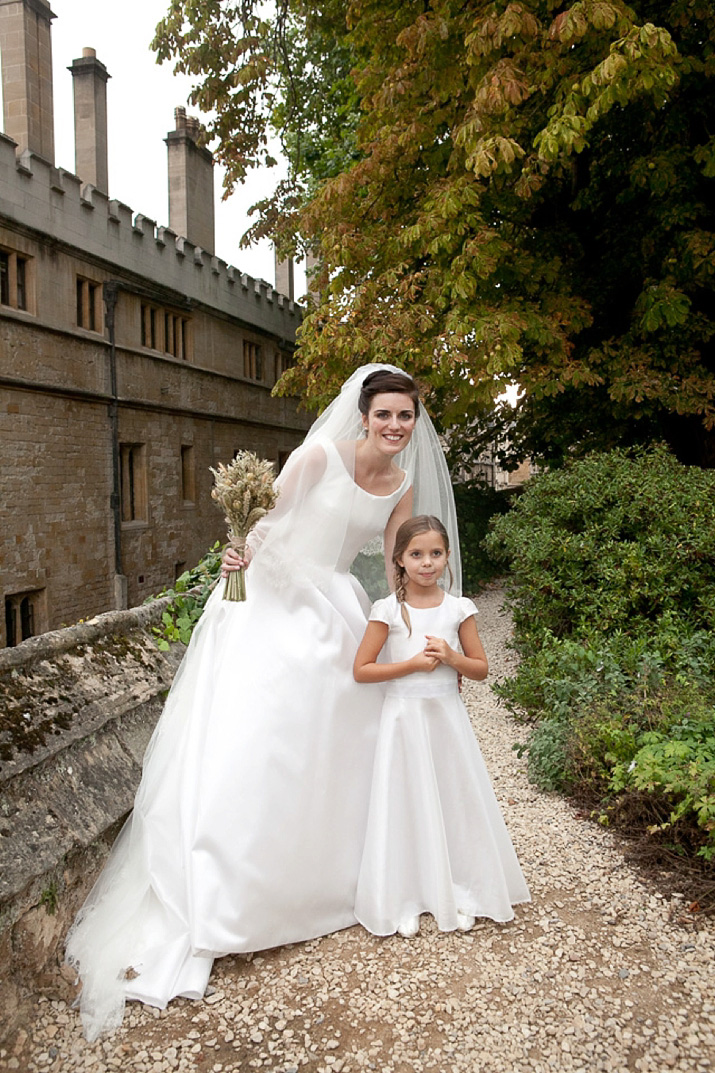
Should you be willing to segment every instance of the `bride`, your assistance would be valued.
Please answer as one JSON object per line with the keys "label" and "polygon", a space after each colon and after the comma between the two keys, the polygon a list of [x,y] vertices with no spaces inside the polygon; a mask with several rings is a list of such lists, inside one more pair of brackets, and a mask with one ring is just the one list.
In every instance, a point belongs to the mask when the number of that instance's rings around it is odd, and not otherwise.
{"label": "bride", "polygon": [[[388,564],[397,527],[414,512],[437,515],[446,523],[453,549],[458,549],[453,497],[444,457],[429,418],[421,411],[414,381],[393,366],[371,365],[358,370],[312,428],[277,480],[281,490],[277,505],[251,534],[246,603],[225,602],[218,586],[199,621],[148,748],[134,810],[118,838],[103,871],[69,933],[66,950],[83,983],[80,1004],[85,1034],[90,1041],[121,1023],[126,998],[164,1008],[174,996],[203,997],[214,957],[305,940],[356,924],[354,901],[366,826],[373,758],[382,697],[381,687],[355,684],[352,663],[365,627],[370,601],[349,568],[361,550],[382,536]],[[451,591],[459,595],[459,555],[452,558],[455,580]]]}

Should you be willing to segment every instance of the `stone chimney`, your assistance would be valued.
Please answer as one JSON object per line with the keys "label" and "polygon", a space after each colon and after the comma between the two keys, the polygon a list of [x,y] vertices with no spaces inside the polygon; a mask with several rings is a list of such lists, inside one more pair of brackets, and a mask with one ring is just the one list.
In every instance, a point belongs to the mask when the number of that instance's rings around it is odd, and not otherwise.
{"label": "stone chimney", "polygon": [[295,297],[294,270],[294,263],[292,258],[288,258],[284,260],[279,260],[277,252],[275,254],[275,290],[286,296],[293,301]]}
{"label": "stone chimney", "polygon": [[4,132],[17,143],[20,150],[29,150],[54,164],[54,129],[52,73],[51,21],[55,16],[46,0],[0,0],[0,50],[2,57]]}
{"label": "stone chimney", "polygon": [[105,193],[109,193],[108,163],[107,81],[110,77],[104,64],[97,59],[95,49],[84,48],[81,58],[75,59],[69,69],[73,78],[75,139],[75,171],[80,178]]}
{"label": "stone chimney", "polygon": [[175,111],[176,129],[167,135],[169,186],[169,228],[212,255],[215,251],[214,193],[213,184],[213,156],[206,148],[198,144],[201,131],[198,119],[186,116],[186,108],[178,107]]}
{"label": "stone chimney", "polygon": [[308,250],[306,256],[306,284],[307,294],[312,297],[317,305],[320,301],[320,295],[316,279],[317,272],[320,261],[319,256],[312,250]]}

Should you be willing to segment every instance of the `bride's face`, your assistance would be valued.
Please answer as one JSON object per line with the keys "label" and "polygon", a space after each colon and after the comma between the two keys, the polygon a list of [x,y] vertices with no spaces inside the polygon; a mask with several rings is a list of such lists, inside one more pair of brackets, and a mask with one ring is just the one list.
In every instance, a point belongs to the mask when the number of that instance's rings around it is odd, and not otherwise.
{"label": "bride's face", "polygon": [[366,433],[366,442],[384,454],[396,455],[406,447],[410,440],[415,426],[416,417],[414,405],[409,395],[389,392],[376,395],[371,402],[369,414],[361,416]]}

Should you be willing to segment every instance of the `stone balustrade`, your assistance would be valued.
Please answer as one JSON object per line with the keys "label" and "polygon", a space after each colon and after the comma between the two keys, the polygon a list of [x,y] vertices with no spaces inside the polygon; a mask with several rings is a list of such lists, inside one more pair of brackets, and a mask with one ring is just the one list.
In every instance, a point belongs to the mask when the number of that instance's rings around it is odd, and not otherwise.
{"label": "stone balustrade", "polygon": [[142,758],[182,653],[181,645],[166,654],[158,650],[151,630],[168,603],[165,598],[135,609],[102,614],[93,620],[33,638],[16,647],[0,651],[0,1015],[0,1039],[15,1026],[31,993],[70,997],[73,975],[62,967],[64,937],[131,806],[140,777]]}

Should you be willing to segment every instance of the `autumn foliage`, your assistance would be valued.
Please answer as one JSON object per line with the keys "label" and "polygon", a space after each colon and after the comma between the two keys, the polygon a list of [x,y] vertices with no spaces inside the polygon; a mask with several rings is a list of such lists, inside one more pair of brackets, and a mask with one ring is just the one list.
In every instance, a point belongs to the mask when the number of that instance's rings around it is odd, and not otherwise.
{"label": "autumn foliage", "polygon": [[[393,360],[424,379],[432,408],[463,454],[509,422],[511,450],[553,460],[591,447],[666,438],[683,460],[715,465],[715,374],[713,280],[715,276],[715,7],[707,0],[581,0],[575,4],[530,0],[511,2],[381,0],[279,5],[276,16],[244,32],[253,4],[176,0],[156,42],[163,56],[174,55],[199,78],[201,105],[218,109],[215,132],[235,178],[261,155],[261,135],[278,116],[294,163],[292,184],[262,206],[263,224],[285,249],[311,247],[319,253],[318,295],[301,328],[299,360],[282,385],[323,403],[350,369],[369,360]],[[511,381],[524,391],[515,414],[493,402]],[[297,69],[293,70],[280,43],[296,42]]]}

